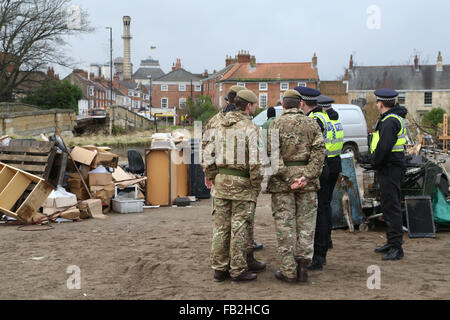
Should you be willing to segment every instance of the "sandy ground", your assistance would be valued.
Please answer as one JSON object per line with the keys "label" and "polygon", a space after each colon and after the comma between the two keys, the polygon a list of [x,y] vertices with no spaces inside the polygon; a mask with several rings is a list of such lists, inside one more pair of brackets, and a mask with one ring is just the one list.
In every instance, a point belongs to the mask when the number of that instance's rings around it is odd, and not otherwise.
{"label": "sandy ground", "polygon": [[[54,230],[34,232],[19,231],[16,226],[0,225],[0,299],[214,299],[430,299],[448,299],[450,295],[450,277],[448,265],[450,258],[450,233],[439,233],[437,239],[411,239],[405,234],[405,259],[394,262],[383,262],[380,255],[373,252],[374,247],[385,242],[384,230],[352,234],[344,230],[333,230],[334,249],[329,252],[328,263],[324,270],[310,273],[310,285],[282,283],[273,276],[279,262],[276,252],[275,232],[270,209],[270,195],[262,194],[259,200],[256,217],[255,237],[257,241],[264,244],[264,250],[257,252],[256,257],[268,263],[267,271],[259,275],[257,280],[250,283],[214,282],[209,263],[210,244],[212,233],[211,200],[198,201],[190,208],[171,208],[149,209],[140,214],[110,214],[107,220],[87,220],[76,223],[54,224]],[[377,265],[381,272],[381,289],[369,290],[367,286],[368,266]],[[71,275],[66,270],[71,265],[79,266],[81,273],[81,290],[71,290],[67,288],[67,281]]]}

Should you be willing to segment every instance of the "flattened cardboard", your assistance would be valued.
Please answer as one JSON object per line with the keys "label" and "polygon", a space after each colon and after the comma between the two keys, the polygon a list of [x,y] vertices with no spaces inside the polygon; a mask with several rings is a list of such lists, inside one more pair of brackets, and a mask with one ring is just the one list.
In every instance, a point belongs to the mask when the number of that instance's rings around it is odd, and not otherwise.
{"label": "flattened cardboard", "polygon": [[121,167],[117,167],[112,174],[112,179],[113,177],[114,182],[118,182],[135,179],[134,176],[131,175],[125,172]]}
{"label": "flattened cardboard", "polygon": [[84,164],[90,167],[93,161],[96,156],[96,152],[91,151],[77,146],[75,146],[70,155],[74,161]]}
{"label": "flattened cardboard", "polygon": [[103,216],[102,201],[99,199],[91,199],[83,201],[86,204],[90,214],[92,217],[93,218],[100,219],[104,219],[108,217],[104,215]]}

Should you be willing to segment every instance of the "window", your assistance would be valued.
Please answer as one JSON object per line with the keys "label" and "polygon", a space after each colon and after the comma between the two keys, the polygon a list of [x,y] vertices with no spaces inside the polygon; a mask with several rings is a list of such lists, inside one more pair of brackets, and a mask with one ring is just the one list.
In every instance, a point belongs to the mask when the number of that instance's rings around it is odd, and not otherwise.
{"label": "window", "polygon": [[283,102],[284,94],[282,93],[280,93],[280,102]]}
{"label": "window", "polygon": [[186,85],[184,84],[180,84],[179,87],[179,91],[186,91]]}
{"label": "window", "polygon": [[298,86],[306,87],[307,86],[305,82],[298,82]]}
{"label": "window", "polygon": [[222,108],[222,104],[223,106],[222,101],[222,96],[219,96],[219,108]]}
{"label": "window", "polygon": [[432,92],[425,92],[424,95],[424,104],[427,105],[432,105]]}
{"label": "window", "polygon": [[289,89],[289,83],[287,82],[284,82],[280,83],[280,89],[281,91],[285,91]]}
{"label": "window", "polygon": [[239,86],[246,87],[245,83],[239,82],[236,84]]}
{"label": "window", "polygon": [[259,85],[259,90],[262,91],[267,91],[268,87],[268,86],[267,82],[260,82]]}
{"label": "window", "polygon": [[185,109],[186,107],[186,98],[180,98],[179,101],[179,109]]}
{"label": "window", "polygon": [[161,101],[161,108],[168,108],[168,98],[162,98]]}
{"label": "window", "polygon": [[195,91],[197,92],[201,92],[201,85],[195,85]]}
{"label": "window", "polygon": [[403,106],[405,105],[405,94],[404,92],[400,92],[398,96],[398,103]]}
{"label": "window", "polygon": [[94,87],[89,87],[89,92],[90,96],[94,96]]}
{"label": "window", "polygon": [[221,82],[219,85],[219,92],[222,92],[223,90],[223,86]]}
{"label": "window", "polygon": [[162,84],[161,87],[161,91],[168,91],[168,85],[166,84]]}
{"label": "window", "polygon": [[135,96],[138,97],[140,97],[140,93],[138,92],[136,92]]}
{"label": "window", "polygon": [[259,95],[259,107],[262,108],[266,108],[267,106],[267,93],[263,93]]}

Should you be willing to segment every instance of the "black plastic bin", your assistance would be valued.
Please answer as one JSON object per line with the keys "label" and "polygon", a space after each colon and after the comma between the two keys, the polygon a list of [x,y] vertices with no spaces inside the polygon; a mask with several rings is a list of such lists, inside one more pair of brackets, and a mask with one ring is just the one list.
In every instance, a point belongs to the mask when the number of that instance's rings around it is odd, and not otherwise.
{"label": "black plastic bin", "polygon": [[196,197],[200,199],[207,199],[211,197],[210,190],[206,187],[204,182],[205,176],[201,166],[200,151],[201,143],[201,139],[191,139],[190,144],[191,142],[191,154],[190,177],[190,195]]}

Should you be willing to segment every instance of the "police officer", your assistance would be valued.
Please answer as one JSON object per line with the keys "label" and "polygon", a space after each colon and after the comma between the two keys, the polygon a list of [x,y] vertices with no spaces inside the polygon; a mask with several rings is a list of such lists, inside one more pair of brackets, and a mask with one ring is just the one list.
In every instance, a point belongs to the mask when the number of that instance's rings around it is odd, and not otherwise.
{"label": "police officer", "polygon": [[[329,213],[331,209],[329,207],[329,190],[328,186],[329,174],[329,169],[326,160],[326,156],[323,157],[323,168],[322,173],[320,176],[320,188],[318,192],[318,205],[314,244],[314,255],[312,261],[308,266],[308,270],[322,270],[325,261],[328,248],[328,236],[330,227],[329,224]],[[295,88],[300,94],[302,98],[300,107],[307,116],[316,120],[321,130],[326,145],[329,144],[332,138],[331,122],[327,114],[317,104],[317,100],[320,95],[320,91],[312,88],[299,86]]]}
{"label": "police officer", "polygon": [[[240,145],[244,147],[245,155],[250,155],[253,147],[257,147],[259,129],[251,120],[251,115],[255,112],[257,99],[256,95],[247,89],[239,91],[235,100],[236,111],[226,113],[217,126],[220,133],[217,139],[221,137],[219,141],[208,142],[206,147],[212,156],[210,159],[204,158],[203,167],[206,178],[214,184],[212,192],[214,199],[213,211],[214,221],[214,228],[211,253],[211,265],[214,271],[214,281],[222,281],[230,277],[234,281],[250,281],[257,279],[257,275],[248,271],[247,257],[250,240],[249,234],[255,211],[257,198],[261,189],[262,176],[261,171],[261,166],[258,161],[251,161],[251,157],[239,155],[234,146],[240,151]],[[239,133],[245,133],[244,137],[240,137]],[[235,157],[229,159],[230,154]]]}
{"label": "police officer", "polygon": [[[329,170],[329,177],[328,181],[329,191],[328,193],[329,197],[328,201],[329,203],[328,224],[329,228],[328,237],[328,250],[333,247],[331,236],[332,228],[332,218],[331,203],[334,190],[337,181],[340,173],[342,172],[341,156],[344,142],[344,132],[342,124],[339,121],[339,115],[332,107],[334,100],[328,96],[322,95],[318,99],[318,107],[322,107],[322,110],[327,113],[328,116],[332,125],[332,131],[333,139],[330,143],[326,144],[327,150],[327,163]],[[323,264],[326,265],[326,258]]]}
{"label": "police officer", "polygon": [[[272,167],[279,168],[269,178],[267,189],[272,195],[272,209],[277,235],[277,249],[281,262],[280,269],[276,271],[275,276],[279,280],[287,282],[307,282],[308,278],[307,267],[311,260],[314,250],[314,232],[316,223],[317,207],[317,191],[319,187],[319,177],[321,173],[326,152],[322,135],[319,127],[315,121],[305,116],[299,108],[301,98],[299,93],[294,90],[287,90],[284,95],[282,104],[284,111],[280,117],[271,122],[268,133],[268,153],[271,157]],[[279,140],[271,138],[278,133]],[[279,157],[276,157],[275,149],[279,151]],[[278,164],[274,161],[278,160]]]}
{"label": "police officer", "polygon": [[405,118],[407,114],[407,109],[395,103],[396,98],[398,94],[395,90],[387,89],[379,89],[374,92],[377,99],[377,106],[378,110],[381,115],[375,126],[372,138],[370,150],[372,157],[372,164],[376,171],[376,176],[379,184],[381,195],[381,207],[385,221],[387,225],[387,243],[384,245],[375,249],[376,253],[385,253],[381,260],[398,260],[404,257],[404,253],[402,248],[403,228],[400,194],[401,184],[405,175],[406,165],[404,150],[404,146],[406,142],[406,133]]}

